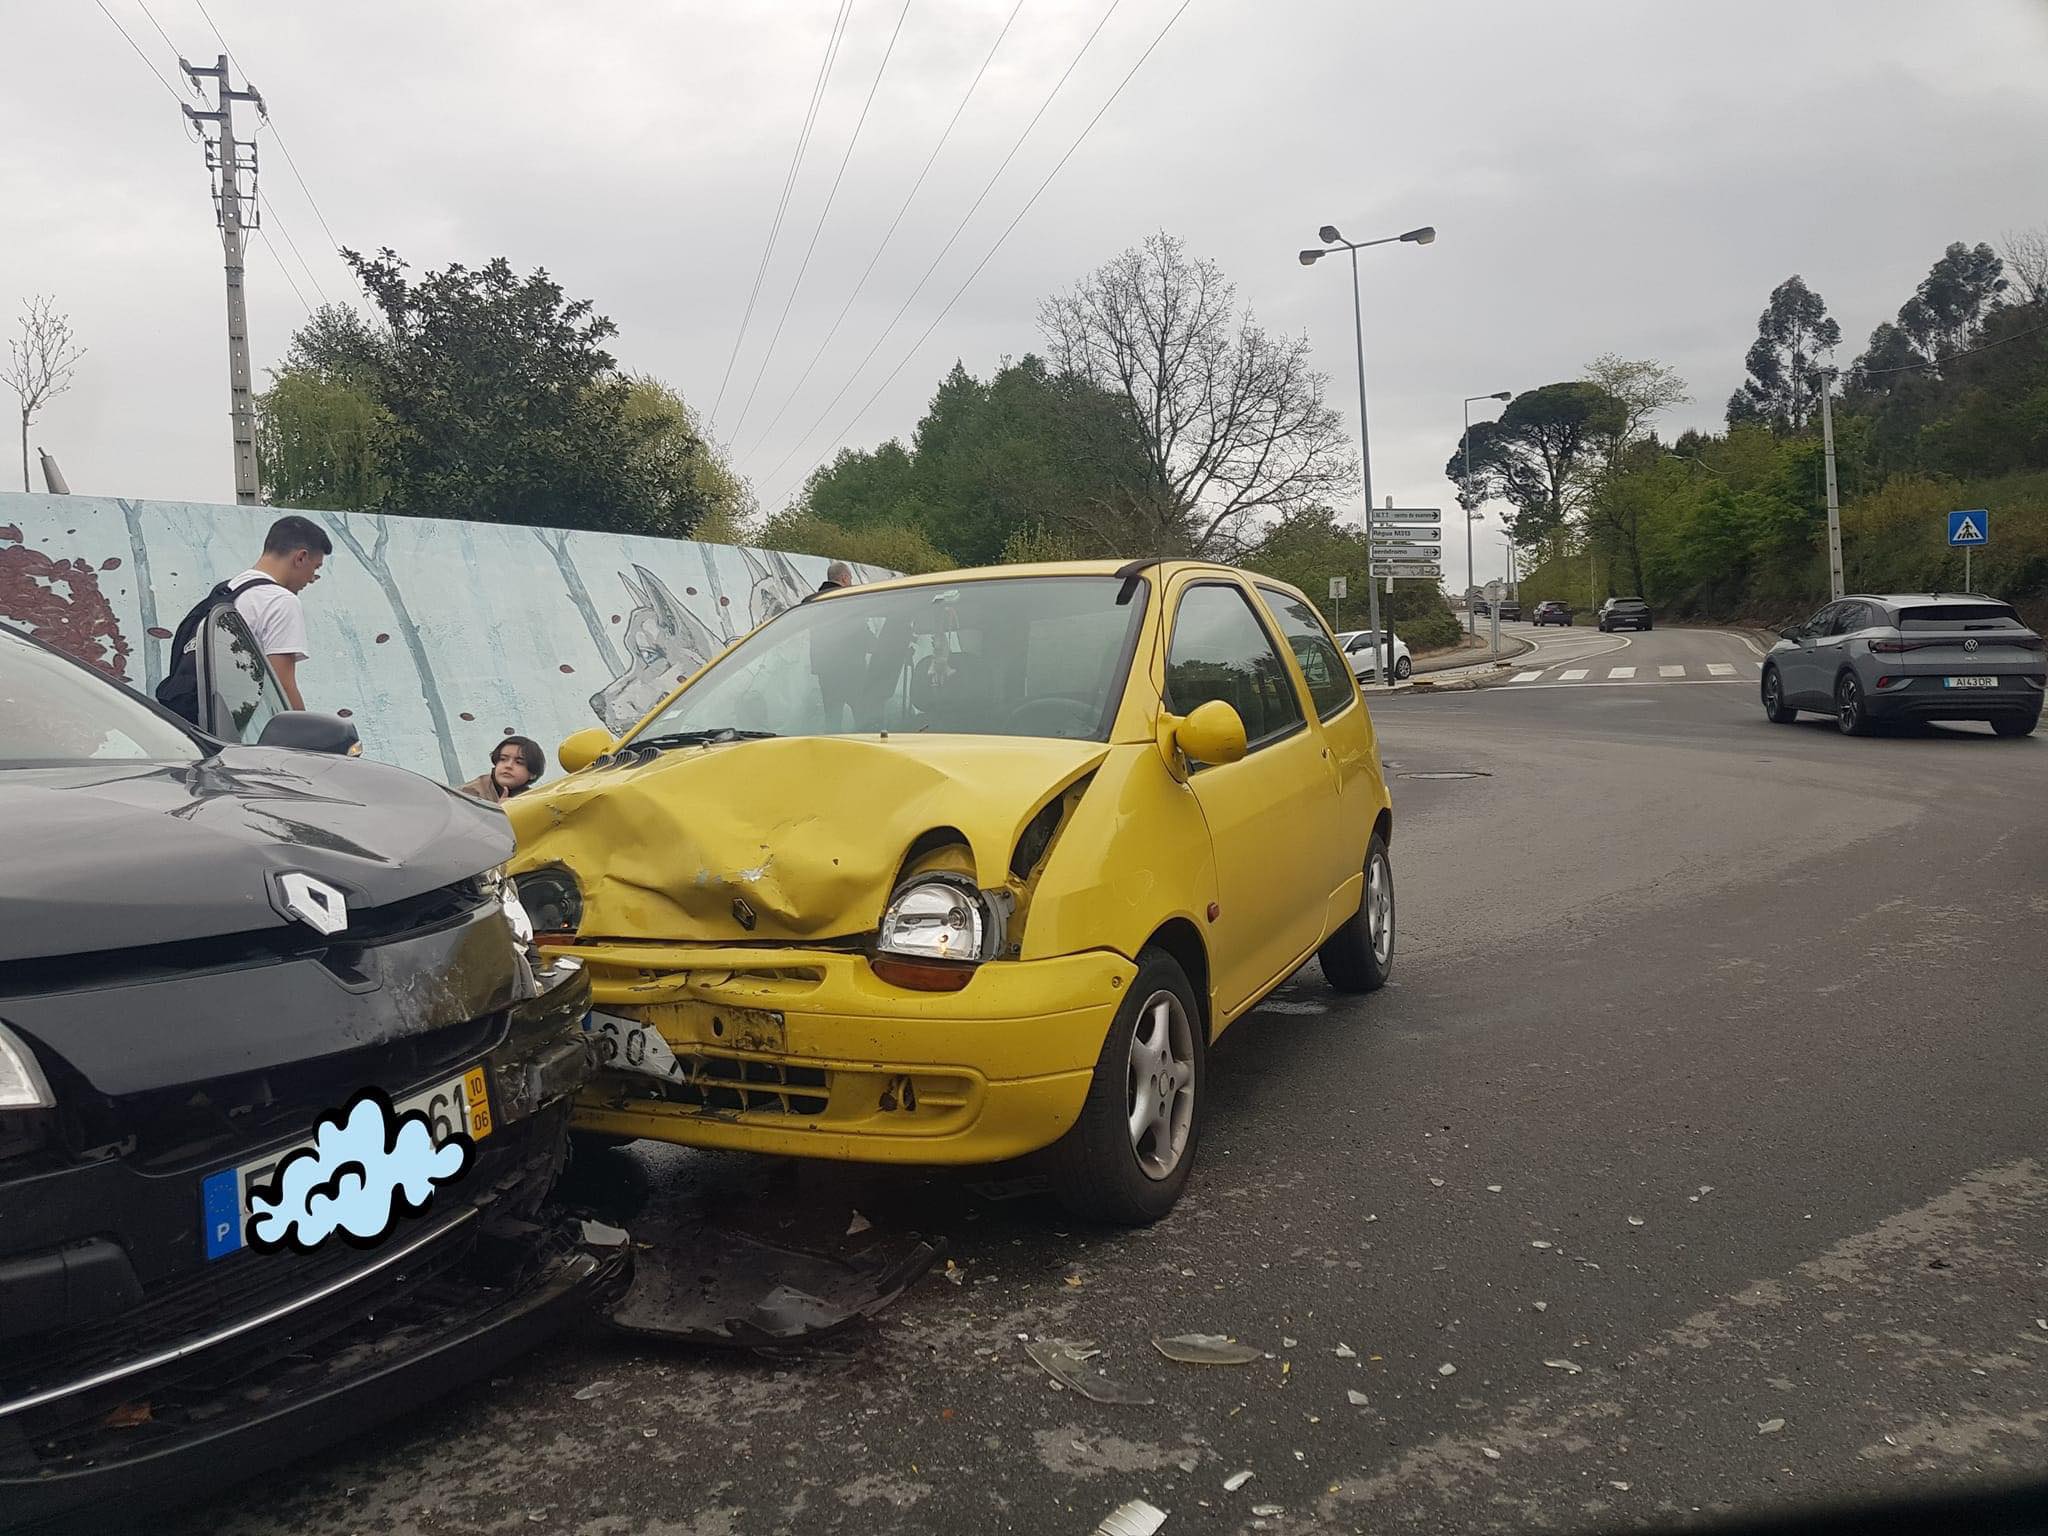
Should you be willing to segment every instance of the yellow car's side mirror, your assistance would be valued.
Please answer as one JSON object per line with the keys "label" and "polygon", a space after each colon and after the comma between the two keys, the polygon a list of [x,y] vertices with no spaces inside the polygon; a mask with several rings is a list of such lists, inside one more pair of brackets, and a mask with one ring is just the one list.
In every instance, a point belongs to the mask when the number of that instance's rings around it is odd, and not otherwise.
{"label": "yellow car's side mirror", "polygon": [[571,734],[560,743],[557,749],[557,761],[564,773],[572,773],[580,770],[611,750],[614,740],[610,732],[601,727],[592,726]]}
{"label": "yellow car's side mirror", "polygon": [[1219,700],[1212,700],[1198,706],[1185,717],[1168,716],[1162,723],[1162,746],[1169,746],[1190,764],[1219,765],[1237,762],[1247,754],[1247,738],[1242,719],[1231,705]]}

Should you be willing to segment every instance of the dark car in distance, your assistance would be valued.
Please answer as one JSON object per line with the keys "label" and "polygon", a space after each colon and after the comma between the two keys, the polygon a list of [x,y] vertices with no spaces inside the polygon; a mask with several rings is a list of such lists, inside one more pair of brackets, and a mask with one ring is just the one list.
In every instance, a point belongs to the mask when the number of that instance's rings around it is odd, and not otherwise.
{"label": "dark car in distance", "polygon": [[1604,633],[1626,628],[1647,631],[1653,630],[1653,618],[1648,604],[1640,597],[1611,597],[1600,608],[1597,621],[1599,630]]}
{"label": "dark car in distance", "polygon": [[[0,1529],[88,1517],[99,1530],[158,1524],[165,1499],[214,1492],[484,1374],[621,1285],[631,1258],[543,1204],[564,1161],[571,1098],[590,1075],[587,978],[573,961],[535,971],[516,894],[497,872],[515,846],[504,814],[410,773],[348,754],[346,721],[277,710],[274,683],[231,607],[203,626],[201,729],[15,629],[0,632],[0,1307]],[[251,1203],[284,1159],[311,1145],[318,1125],[371,1089],[439,1145],[466,1137],[466,1165],[375,1237],[315,1236],[302,1248],[259,1243]],[[339,752],[262,744],[323,738]]]}
{"label": "dark car in distance", "polygon": [[1504,621],[1520,621],[1522,617],[1522,610],[1518,599],[1511,597],[1501,599],[1498,605],[1498,617]]}
{"label": "dark car in distance", "polygon": [[1556,600],[1545,600],[1537,605],[1532,615],[1532,622],[1536,627],[1554,623],[1567,628],[1572,624],[1572,610],[1563,602]]}
{"label": "dark car in distance", "polygon": [[1759,685],[1766,714],[1775,723],[1792,723],[1801,709],[1832,714],[1843,734],[1862,735],[1884,721],[1984,721],[2000,736],[2025,737],[2039,726],[2048,674],[2043,637],[2025,626],[2012,605],[1976,594],[1894,594],[1846,597],[1823,607],[1802,625],[1786,629],[1764,662]]}

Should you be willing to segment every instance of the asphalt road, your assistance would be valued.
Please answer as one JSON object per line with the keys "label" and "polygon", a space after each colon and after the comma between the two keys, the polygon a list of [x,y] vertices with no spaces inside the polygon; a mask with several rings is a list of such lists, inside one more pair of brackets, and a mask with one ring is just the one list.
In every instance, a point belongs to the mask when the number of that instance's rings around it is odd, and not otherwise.
{"label": "asphalt road", "polygon": [[[653,1242],[698,1210],[787,1238],[837,1241],[857,1209],[881,1231],[942,1234],[959,1283],[934,1273],[867,1330],[808,1360],[690,1355],[587,1337],[562,1342],[368,1440],[190,1514],[188,1529],[233,1532],[881,1532],[1084,1533],[1132,1497],[1171,1511],[1165,1532],[1567,1530],[1695,1522],[1714,1514],[2048,1472],[2048,1131],[2044,1131],[2048,737],[2006,742],[1975,726],[1848,741],[1824,721],[1772,727],[1756,704],[1756,654],[1736,636],[1665,630],[1633,637],[1547,633],[1523,683],[1373,702],[1395,795],[1400,934],[1395,985],[1362,1004],[1335,997],[1311,965],[1214,1052],[1202,1159],[1181,1210],[1149,1233],[1074,1230],[1040,1197],[989,1198],[959,1180],[635,1149],[586,1174],[646,1191],[635,1234]],[[1152,1406],[1105,1406],[1052,1387],[1019,1342],[1023,1334],[1094,1342],[1109,1373],[1156,1396]],[[1150,1339],[1190,1331],[1236,1334],[1272,1357],[1231,1368],[1170,1364]]]}

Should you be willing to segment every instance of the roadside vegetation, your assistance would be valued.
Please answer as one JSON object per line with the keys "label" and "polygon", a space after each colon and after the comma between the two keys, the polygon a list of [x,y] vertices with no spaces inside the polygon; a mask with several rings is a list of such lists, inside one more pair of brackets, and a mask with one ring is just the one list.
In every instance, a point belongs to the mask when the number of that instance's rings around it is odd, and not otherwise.
{"label": "roadside vegetation", "polygon": [[[1598,360],[1583,379],[1516,397],[1499,423],[1473,426],[1474,479],[1514,503],[1513,532],[1534,563],[1521,582],[1525,604],[1558,597],[1583,613],[1613,594],[1641,595],[1670,616],[1778,622],[1816,607],[1828,594],[1826,510],[1820,395],[1823,373],[1832,385],[1845,581],[1850,590],[1961,589],[1963,557],[1946,545],[1944,512],[1988,508],[1994,539],[1972,557],[1971,585],[2015,602],[2038,624],[2048,619],[2048,228],[2006,235],[2001,246],[1953,244],[1846,368],[1832,361],[1842,335],[1820,296],[1795,275],[1773,292],[1746,360],[1748,378],[1728,403],[1726,431],[1661,440],[1650,422],[1684,397],[1684,386],[1658,364]],[[1464,444],[1446,469],[1457,479]]]}

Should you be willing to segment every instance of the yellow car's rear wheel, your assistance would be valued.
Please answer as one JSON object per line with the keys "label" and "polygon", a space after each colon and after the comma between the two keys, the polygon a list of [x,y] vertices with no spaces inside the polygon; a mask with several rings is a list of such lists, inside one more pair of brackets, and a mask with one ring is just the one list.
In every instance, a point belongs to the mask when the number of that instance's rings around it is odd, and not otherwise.
{"label": "yellow car's rear wheel", "polygon": [[1074,1126],[1046,1154],[1047,1173],[1054,1193],[1078,1217],[1112,1224],[1149,1225],[1169,1212],[1185,1187],[1198,1145],[1206,1059],[1205,1027],[1192,987],[1178,962],[1162,950],[1141,951],[1138,972],[1105,1040],[1086,1101]]}

